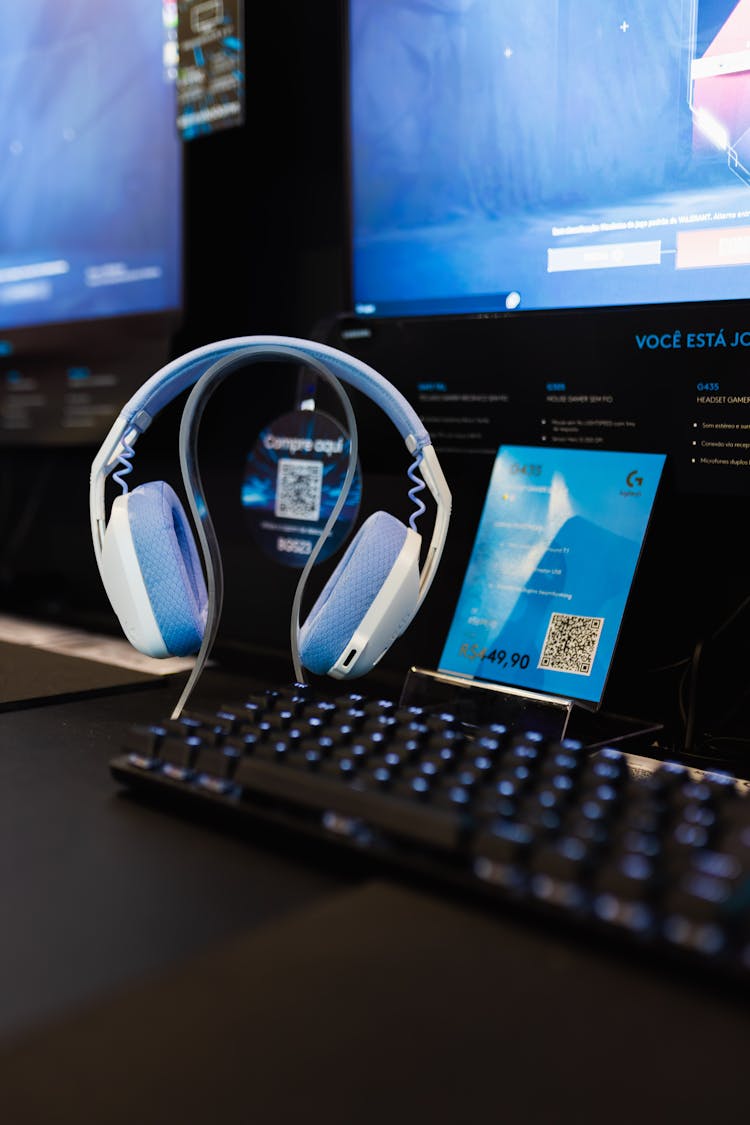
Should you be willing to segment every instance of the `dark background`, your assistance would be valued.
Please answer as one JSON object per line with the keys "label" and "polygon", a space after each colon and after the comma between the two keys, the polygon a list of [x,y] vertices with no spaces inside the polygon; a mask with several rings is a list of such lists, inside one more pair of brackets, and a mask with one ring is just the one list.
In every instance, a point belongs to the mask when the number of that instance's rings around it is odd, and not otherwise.
{"label": "dark background", "polygon": [[[247,102],[245,124],[185,143],[185,312],[171,348],[173,356],[212,340],[253,333],[313,336],[337,343],[336,316],[348,312],[346,175],[344,150],[343,41],[339,0],[318,0],[312,5],[248,5],[246,13]],[[684,734],[692,653],[730,617],[746,596],[745,496],[685,491],[669,464],[605,698],[609,709],[666,723],[669,739]],[[446,355],[478,385],[523,382],[532,370],[558,377],[609,370],[619,386],[641,397],[645,447],[671,452],[680,422],[670,416],[665,388],[701,372],[673,366],[664,354],[634,355],[633,333],[650,329],[641,312],[623,310],[608,314],[527,314],[521,317],[460,318],[449,324],[386,325],[362,354],[411,396],[418,367]],[[254,668],[270,652],[278,657],[279,674],[292,676],[288,651],[289,613],[298,573],[270,562],[251,540],[239,500],[245,457],[265,423],[294,407],[297,374],[289,365],[256,366],[222,384],[206,409],[200,436],[201,471],[224,558],[226,597],[215,655],[233,666]],[[88,472],[96,448],[4,448],[0,476],[0,517],[6,530],[0,549],[0,609],[118,634],[120,629],[101,588],[91,545],[88,514]],[[447,456],[443,463],[456,499],[448,547],[427,606],[379,667],[379,678],[398,687],[411,664],[436,666],[463,574],[492,461]],[[711,735],[713,760],[744,763],[745,633],[742,614],[705,649],[697,725]],[[361,515],[383,508],[408,519],[404,449],[387,420],[353,393],[359,421],[365,486]],[[139,443],[134,483],[164,478],[181,490],[177,441],[181,402],[170,405]],[[527,442],[528,419],[517,412],[499,420],[497,441]],[[329,572],[322,566],[311,582],[310,598]],[[648,312],[658,330],[662,313]]]}

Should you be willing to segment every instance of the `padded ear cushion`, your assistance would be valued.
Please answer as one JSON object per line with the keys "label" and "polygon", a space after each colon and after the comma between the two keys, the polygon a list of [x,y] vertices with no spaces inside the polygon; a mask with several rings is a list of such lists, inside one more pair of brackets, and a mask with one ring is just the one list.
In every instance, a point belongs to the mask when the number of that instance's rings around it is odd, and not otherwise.
{"label": "padded ear cushion", "polygon": [[311,672],[324,675],[337,661],[389,575],[401,551],[407,535],[407,527],[387,512],[376,512],[363,523],[318,598],[300,630],[299,650],[302,664]]}
{"label": "padded ear cushion", "polygon": [[171,654],[181,656],[197,653],[202,640],[206,621],[208,597],[198,554],[186,513],[175,492],[166,482],[150,482],[137,487],[128,495],[128,516],[132,539],[144,583],[156,621],[167,648]]}

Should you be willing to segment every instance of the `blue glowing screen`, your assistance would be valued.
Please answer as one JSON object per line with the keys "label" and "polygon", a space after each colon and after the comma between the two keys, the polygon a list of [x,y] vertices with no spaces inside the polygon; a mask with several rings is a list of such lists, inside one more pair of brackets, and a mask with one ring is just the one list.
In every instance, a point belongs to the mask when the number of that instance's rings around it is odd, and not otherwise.
{"label": "blue glowing screen", "polygon": [[0,329],[176,309],[180,304],[181,156],[175,121],[176,5],[156,0],[120,0],[115,4],[92,0],[28,0],[4,6],[0,51]]}
{"label": "blue glowing screen", "polygon": [[750,0],[427,0],[349,0],[349,137],[352,220],[352,301],[357,314],[383,316],[628,305],[744,298],[750,285]]}

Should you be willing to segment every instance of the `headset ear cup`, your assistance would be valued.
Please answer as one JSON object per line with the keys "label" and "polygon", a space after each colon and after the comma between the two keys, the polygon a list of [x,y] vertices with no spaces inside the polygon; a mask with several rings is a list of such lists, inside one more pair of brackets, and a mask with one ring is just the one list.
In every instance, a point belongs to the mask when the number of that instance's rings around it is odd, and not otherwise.
{"label": "headset ear cup", "polygon": [[[393,516],[383,511],[370,516],[362,525],[327,582],[300,630],[299,648],[301,662],[308,670],[317,674],[327,674],[347,651],[350,641],[391,574],[410,534],[419,542],[419,537]],[[400,628],[389,638],[388,643],[406,626],[416,610],[418,583],[418,569],[415,565],[407,615],[401,614]],[[373,663],[383,654],[379,652]]]}
{"label": "headset ear cup", "polygon": [[165,482],[150,482],[135,489],[130,502],[131,528],[136,552],[153,611],[168,650],[172,655],[187,655],[198,651],[202,640],[207,612],[207,593],[198,555],[190,525],[182,504],[173,489]]}
{"label": "headset ear cup", "polygon": [[173,489],[165,482],[149,482],[115,500],[103,547],[105,586],[127,636],[137,648],[153,656],[186,655],[198,652],[204,632],[208,598],[199,558],[185,511]]}

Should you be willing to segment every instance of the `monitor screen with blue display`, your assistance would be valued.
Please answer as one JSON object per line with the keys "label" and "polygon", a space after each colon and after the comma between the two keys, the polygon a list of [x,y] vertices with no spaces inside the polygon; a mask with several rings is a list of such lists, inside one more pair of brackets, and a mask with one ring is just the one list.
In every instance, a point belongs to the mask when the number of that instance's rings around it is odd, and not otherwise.
{"label": "monitor screen with blue display", "polygon": [[737,299],[750,293],[750,0],[555,0],[521,4],[513,0],[350,0],[348,24],[352,306],[359,315],[382,317],[601,307]]}
{"label": "monitor screen with blue display", "polygon": [[[177,6],[165,0],[121,0],[113,5],[95,0],[28,0],[5,7],[0,48],[0,372],[3,384],[0,406],[0,439],[39,440],[40,435],[95,439],[123,396],[120,386],[129,353],[148,352],[172,330],[181,305],[181,148],[176,125]],[[116,337],[126,356],[119,358],[110,344]]]}

